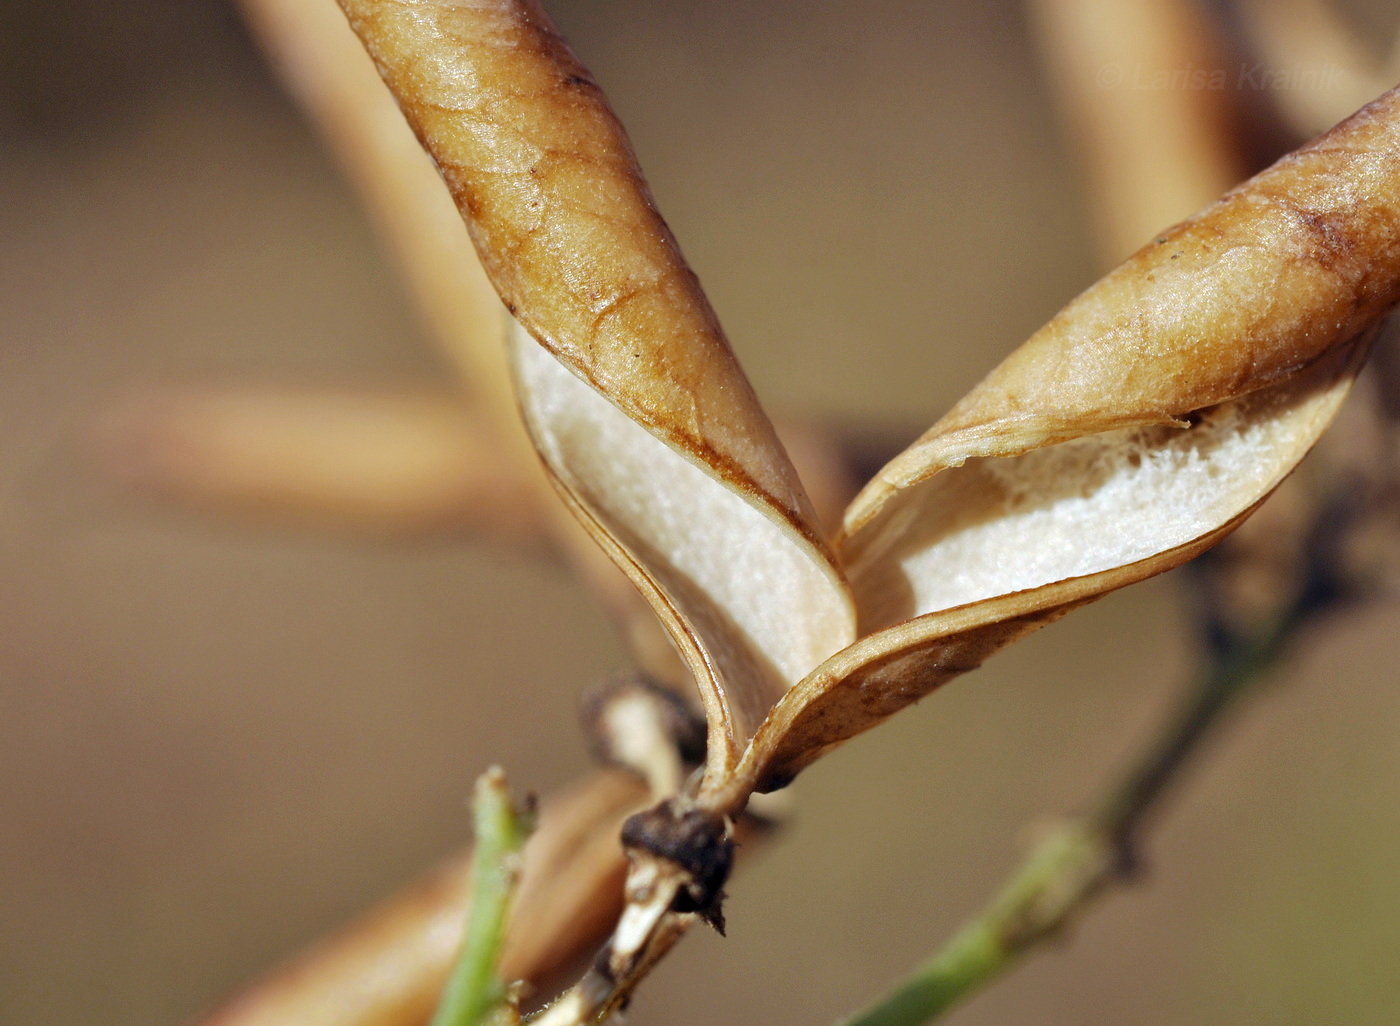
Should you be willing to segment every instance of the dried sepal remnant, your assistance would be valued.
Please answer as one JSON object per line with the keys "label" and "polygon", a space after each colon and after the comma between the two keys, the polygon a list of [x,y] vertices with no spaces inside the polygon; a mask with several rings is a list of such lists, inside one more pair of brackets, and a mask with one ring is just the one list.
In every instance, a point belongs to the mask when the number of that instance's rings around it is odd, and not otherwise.
{"label": "dried sepal remnant", "polygon": [[679,793],[689,772],[704,761],[705,724],[677,692],[638,672],[597,684],[585,693],[579,716],[597,762],[630,770],[646,781],[653,796],[659,800]]}

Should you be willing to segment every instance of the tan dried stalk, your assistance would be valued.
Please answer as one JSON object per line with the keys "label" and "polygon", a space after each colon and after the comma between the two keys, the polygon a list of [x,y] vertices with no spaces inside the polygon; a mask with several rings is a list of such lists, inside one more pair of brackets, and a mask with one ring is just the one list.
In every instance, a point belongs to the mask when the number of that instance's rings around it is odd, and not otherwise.
{"label": "tan dried stalk", "polygon": [[1378,93],[1392,86],[1400,75],[1400,40],[1392,42],[1388,53],[1372,51],[1326,0],[1242,0],[1239,6],[1247,36],[1267,72],[1278,76],[1282,87],[1272,89],[1269,96],[1291,128],[1301,138],[1324,129]]}
{"label": "tan dried stalk", "polygon": [[[1108,267],[1130,254],[1157,230],[1190,214],[1240,180],[1246,171],[1236,145],[1239,129],[1230,91],[1182,84],[1157,88],[1152,84],[1193,71],[1203,76],[1225,73],[1226,55],[1209,21],[1196,4],[1169,0],[1123,0],[1109,5],[1085,0],[1034,0],[1029,9],[1064,116],[1074,136],[1085,177],[1098,248]],[[1339,113],[1339,117],[1359,106],[1360,100]]]}
{"label": "tan dried stalk", "polygon": [[[126,395],[96,419],[88,443],[101,468],[116,482],[146,497],[246,520],[383,537],[467,532],[526,549],[547,546],[551,538],[553,496],[537,488],[537,469],[511,457],[485,412],[458,396],[418,391],[315,386],[191,385],[146,389]],[[848,444],[815,426],[788,421],[778,428],[824,522],[835,522],[856,489],[849,470]],[[650,610],[638,602],[639,611],[652,621]]]}
{"label": "tan dried stalk", "polygon": [[544,517],[526,475],[503,449],[485,417],[459,400],[436,395],[333,389],[239,386],[219,388],[172,388],[130,396],[100,420],[92,440],[107,470],[129,486],[214,512],[385,536],[468,529],[522,542],[541,536]]}

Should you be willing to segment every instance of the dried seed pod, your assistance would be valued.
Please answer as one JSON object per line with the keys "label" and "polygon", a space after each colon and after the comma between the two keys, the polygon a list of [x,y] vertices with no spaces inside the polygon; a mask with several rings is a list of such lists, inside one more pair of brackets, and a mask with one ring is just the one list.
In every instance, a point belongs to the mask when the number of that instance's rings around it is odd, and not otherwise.
{"label": "dried seed pod", "polygon": [[[522,410],[538,451],[569,506],[647,597],[681,649],[698,683],[710,725],[706,772],[699,793],[679,799],[673,811],[722,823],[756,790],[777,787],[821,754],[981,661],[1002,645],[1108,591],[1179,564],[1225,536],[1288,474],[1332,418],[1366,352],[1369,328],[1400,296],[1400,93],[1393,92],[1156,240],[1073,302],[869,484],[847,511],[839,562],[821,541],[798,480],[647,192],[624,136],[592,80],[533,2],[341,1],[453,192],[495,285],[519,321],[509,342]],[[548,1022],[577,1022],[613,1007],[677,935],[682,896],[698,883],[685,860],[638,852],[629,878],[630,902],[606,966],[549,1013]]]}
{"label": "dried seed pod", "polygon": [[821,753],[1074,605],[1183,561],[1219,539],[1290,471],[1334,413],[1366,348],[1359,337],[1397,298],[1397,101],[1392,93],[1157,239],[1069,305],[868,486],[847,511],[841,563],[850,572],[863,640],[856,644],[843,572],[820,541],[796,477],[646,190],[624,135],[589,75],[532,2],[457,4],[343,0],[344,7],[451,188],[496,286],[520,322],[510,342],[522,409],[538,450],[573,510],[652,602],[696,673],[710,724],[710,749],[700,801],[716,809],[737,809],[754,787],[775,787]]}

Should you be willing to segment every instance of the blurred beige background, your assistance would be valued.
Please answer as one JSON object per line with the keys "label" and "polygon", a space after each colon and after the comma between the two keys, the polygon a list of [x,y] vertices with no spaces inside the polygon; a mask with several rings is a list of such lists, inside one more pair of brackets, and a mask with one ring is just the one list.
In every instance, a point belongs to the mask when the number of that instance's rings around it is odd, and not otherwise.
{"label": "blurred beige background", "polygon": [[[520,789],[549,790],[587,766],[573,715],[578,690],[626,661],[601,615],[559,566],[466,537],[386,543],[221,521],[139,503],[99,479],[80,444],[98,411],[133,387],[172,382],[449,383],[346,189],[223,5],[155,0],[111,7],[81,3],[10,5],[0,100],[0,800],[0,1022],[173,1026],[466,841],[466,788],[479,769],[499,760]],[[1016,3],[617,3],[550,4],[626,121],[658,198],[769,406],[878,433],[914,434],[1095,274],[1079,181]],[[696,932],[635,1001],[633,1023],[824,1023],[864,1001],[922,957],[989,894],[1047,815],[1073,810],[1140,741],[1191,664],[1177,583],[1143,584],[1055,625],[815,767],[795,786],[800,808],[789,830],[733,881],[727,941]],[[1392,1023],[1400,1021],[1400,704],[1396,665],[1400,608],[1361,608],[1315,632],[1290,668],[1211,751],[1159,825],[1144,886],[1109,899],[1069,939],[947,1020],[957,1025]],[[1371,12],[1369,27],[1393,31],[1396,16]]]}

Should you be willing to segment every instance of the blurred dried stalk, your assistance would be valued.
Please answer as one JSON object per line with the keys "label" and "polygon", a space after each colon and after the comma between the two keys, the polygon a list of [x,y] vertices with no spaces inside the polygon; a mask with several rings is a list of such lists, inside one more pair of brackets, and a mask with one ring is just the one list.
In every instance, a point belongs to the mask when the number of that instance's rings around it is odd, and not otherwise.
{"label": "blurred dried stalk", "polygon": [[[166,386],[124,396],[94,423],[89,438],[102,469],[127,488],[212,513],[265,522],[388,537],[466,531],[514,546],[547,544],[550,531],[547,496],[536,489],[532,471],[503,447],[485,412],[456,395],[351,388],[237,385],[222,386]],[[821,428],[789,422],[779,428],[827,522],[834,521],[854,490],[841,444]]]}
{"label": "blurred dried stalk", "polygon": [[[1086,0],[1033,0],[1029,7],[1052,82],[1081,159],[1102,264],[1108,268],[1141,246],[1153,233],[1190,215],[1244,177],[1245,165],[1237,146],[1238,122],[1231,92],[1184,83],[1146,88],[1160,77],[1189,72],[1209,75],[1225,67],[1227,53],[1212,24],[1195,3],[1172,0],[1129,0],[1108,4]],[[1335,122],[1384,90],[1377,89],[1340,113]]]}
{"label": "blurred dried stalk", "polygon": [[518,462],[510,459],[482,415],[458,399],[435,395],[304,388],[235,386],[223,388],[181,388],[130,396],[98,422],[92,436],[107,469],[131,486],[206,509],[316,527],[392,535],[468,529],[526,544],[542,535],[544,515]]}
{"label": "blurred dried stalk", "polygon": [[1400,38],[1392,42],[1388,53],[1368,48],[1328,0],[1240,0],[1239,8],[1246,34],[1259,59],[1269,68],[1290,78],[1286,88],[1273,90],[1270,96],[1291,130],[1302,138],[1318,133],[1400,80]]}

